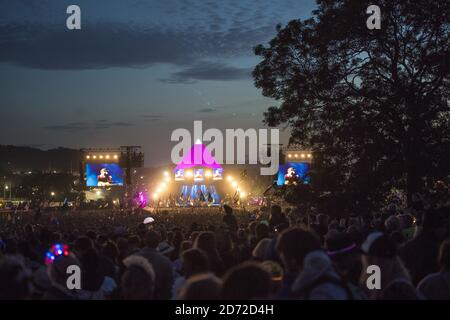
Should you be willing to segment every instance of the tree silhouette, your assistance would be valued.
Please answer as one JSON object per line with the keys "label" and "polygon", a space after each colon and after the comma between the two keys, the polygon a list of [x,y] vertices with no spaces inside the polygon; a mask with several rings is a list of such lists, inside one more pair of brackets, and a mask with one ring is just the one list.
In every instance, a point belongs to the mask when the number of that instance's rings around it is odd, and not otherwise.
{"label": "tree silhouette", "polygon": [[[280,100],[279,106],[270,107],[265,113],[265,122],[271,126],[287,124],[292,131],[290,140],[315,150],[315,170],[312,176],[312,186],[318,196],[325,194],[332,195],[329,199],[341,199],[346,207],[371,208],[380,203],[383,196],[393,187],[405,188],[410,203],[413,193],[420,191],[423,178],[440,178],[450,173],[450,110],[449,106],[450,60],[449,40],[450,26],[450,2],[437,0],[383,0],[377,1],[317,0],[318,8],[310,19],[290,21],[286,27],[277,26],[278,35],[267,46],[257,45],[254,53],[263,59],[256,67],[253,73],[256,87],[261,88],[263,95]],[[368,7],[374,4],[381,8],[381,30],[369,30],[366,25]]]}

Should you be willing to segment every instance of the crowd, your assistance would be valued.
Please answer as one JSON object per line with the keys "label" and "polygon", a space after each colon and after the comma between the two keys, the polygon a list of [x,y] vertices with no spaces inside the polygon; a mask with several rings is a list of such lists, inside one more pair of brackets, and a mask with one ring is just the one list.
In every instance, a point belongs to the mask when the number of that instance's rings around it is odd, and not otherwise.
{"label": "crowd", "polygon": [[[103,211],[6,213],[0,214],[0,299],[67,299],[71,300],[126,299],[337,299],[343,300],[384,299],[450,299],[450,273],[449,206],[433,206],[406,211],[393,206],[381,212],[343,217],[331,217],[325,214],[304,214],[274,205],[265,212],[234,211],[227,205],[222,208],[208,209],[197,213],[195,209],[178,212],[168,211],[150,214],[144,211],[131,214]],[[69,289],[68,284],[71,280],[67,267],[76,265],[81,269],[80,288]],[[48,262],[48,251],[56,243],[67,249]],[[371,278],[371,266],[377,266],[382,274],[378,281]],[[144,219],[152,215],[151,222],[144,224]]]}

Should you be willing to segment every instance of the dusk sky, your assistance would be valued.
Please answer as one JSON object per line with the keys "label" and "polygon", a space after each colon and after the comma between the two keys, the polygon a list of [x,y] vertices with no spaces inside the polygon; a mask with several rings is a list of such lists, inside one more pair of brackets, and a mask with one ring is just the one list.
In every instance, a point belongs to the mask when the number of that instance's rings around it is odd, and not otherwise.
{"label": "dusk sky", "polygon": [[[269,41],[276,33],[276,24],[284,24],[293,19],[308,18],[315,7],[314,0],[222,0],[170,0],[166,1],[128,0],[0,0],[0,144],[28,145],[46,149],[60,146],[76,148],[93,147],[117,147],[123,145],[143,145],[148,166],[170,162],[170,150],[174,144],[170,139],[171,132],[177,128],[193,129],[193,120],[204,120],[204,128],[262,128],[263,111],[277,102],[263,97],[260,91],[254,87],[251,72],[259,59],[253,55],[253,46]],[[66,9],[71,3],[81,7],[82,30],[69,31],[66,27]]]}

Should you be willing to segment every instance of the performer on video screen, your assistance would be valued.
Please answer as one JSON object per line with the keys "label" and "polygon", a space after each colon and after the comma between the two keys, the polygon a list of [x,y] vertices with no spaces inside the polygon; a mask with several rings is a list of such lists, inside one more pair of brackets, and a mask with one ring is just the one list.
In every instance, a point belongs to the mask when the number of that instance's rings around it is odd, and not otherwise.
{"label": "performer on video screen", "polygon": [[112,176],[111,176],[106,168],[102,168],[100,171],[100,173],[97,177],[98,182],[98,186],[108,186],[112,185]]}
{"label": "performer on video screen", "polygon": [[218,168],[214,170],[213,175],[213,179],[217,180],[222,178],[222,172],[220,168]]}
{"label": "performer on video screen", "polygon": [[285,176],[285,184],[297,184],[299,178],[294,168],[293,167],[289,167]]}

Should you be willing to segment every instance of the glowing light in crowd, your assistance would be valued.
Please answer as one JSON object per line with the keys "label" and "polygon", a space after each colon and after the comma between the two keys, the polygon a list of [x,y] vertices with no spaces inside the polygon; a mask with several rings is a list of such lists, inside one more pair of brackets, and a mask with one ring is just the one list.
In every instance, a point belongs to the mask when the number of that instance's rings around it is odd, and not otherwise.
{"label": "glowing light in crowd", "polygon": [[99,190],[97,190],[96,193],[97,196],[100,196],[101,195],[101,191]]}
{"label": "glowing light in crowd", "polygon": [[190,170],[186,172],[186,176],[188,177],[192,177],[193,176],[193,172]]}
{"label": "glowing light in crowd", "polygon": [[205,173],[206,178],[207,177],[211,177],[212,176],[212,172],[209,170],[208,169]]}
{"label": "glowing light in crowd", "polygon": [[50,194],[51,196],[55,196],[55,192],[50,192]]}
{"label": "glowing light in crowd", "polygon": [[170,182],[170,177],[165,177],[165,181],[168,182]]}
{"label": "glowing light in crowd", "polygon": [[110,159],[110,155],[106,155],[105,157],[106,159]]}
{"label": "glowing light in crowd", "polygon": [[114,155],[114,159],[118,159],[118,155]]}
{"label": "glowing light in crowd", "polygon": [[246,193],[242,191],[242,193],[241,191],[239,195],[241,198],[245,198],[246,197]]}
{"label": "glowing light in crowd", "polygon": [[307,154],[307,157],[310,158],[313,156],[311,154]]}
{"label": "glowing light in crowd", "polygon": [[302,153],[301,156],[301,158],[305,158],[305,154]]}
{"label": "glowing light in crowd", "polygon": [[55,244],[46,252],[45,257],[45,264],[52,264],[55,260],[57,258],[61,256],[68,256],[69,254],[69,249],[67,244]]}
{"label": "glowing light in crowd", "polygon": [[102,158],[105,156],[101,155],[99,157],[100,159],[104,159]]}
{"label": "glowing light in crowd", "polygon": [[231,182],[232,180],[233,182],[233,177],[232,176],[228,176],[227,179],[227,180]]}
{"label": "glowing light in crowd", "polygon": [[154,193],[153,196],[154,199],[158,199],[159,196],[158,193]]}
{"label": "glowing light in crowd", "polygon": [[143,224],[147,224],[151,223],[155,221],[154,218],[150,217],[148,217],[144,219]]}
{"label": "glowing light in crowd", "polygon": [[236,181],[232,181],[232,185],[235,189],[238,185]]}
{"label": "glowing light in crowd", "polygon": [[141,191],[139,192],[138,192],[135,198],[135,200],[139,205],[140,208],[144,208],[147,204],[147,199],[143,192]]}
{"label": "glowing light in crowd", "polygon": [[87,154],[86,159],[90,159],[90,156],[88,155]]}
{"label": "glowing light in crowd", "polygon": [[169,172],[168,171],[164,171],[164,173],[163,173],[165,177],[169,177]]}
{"label": "glowing light in crowd", "polygon": [[96,159],[98,157],[95,155],[94,154],[93,159]]}

